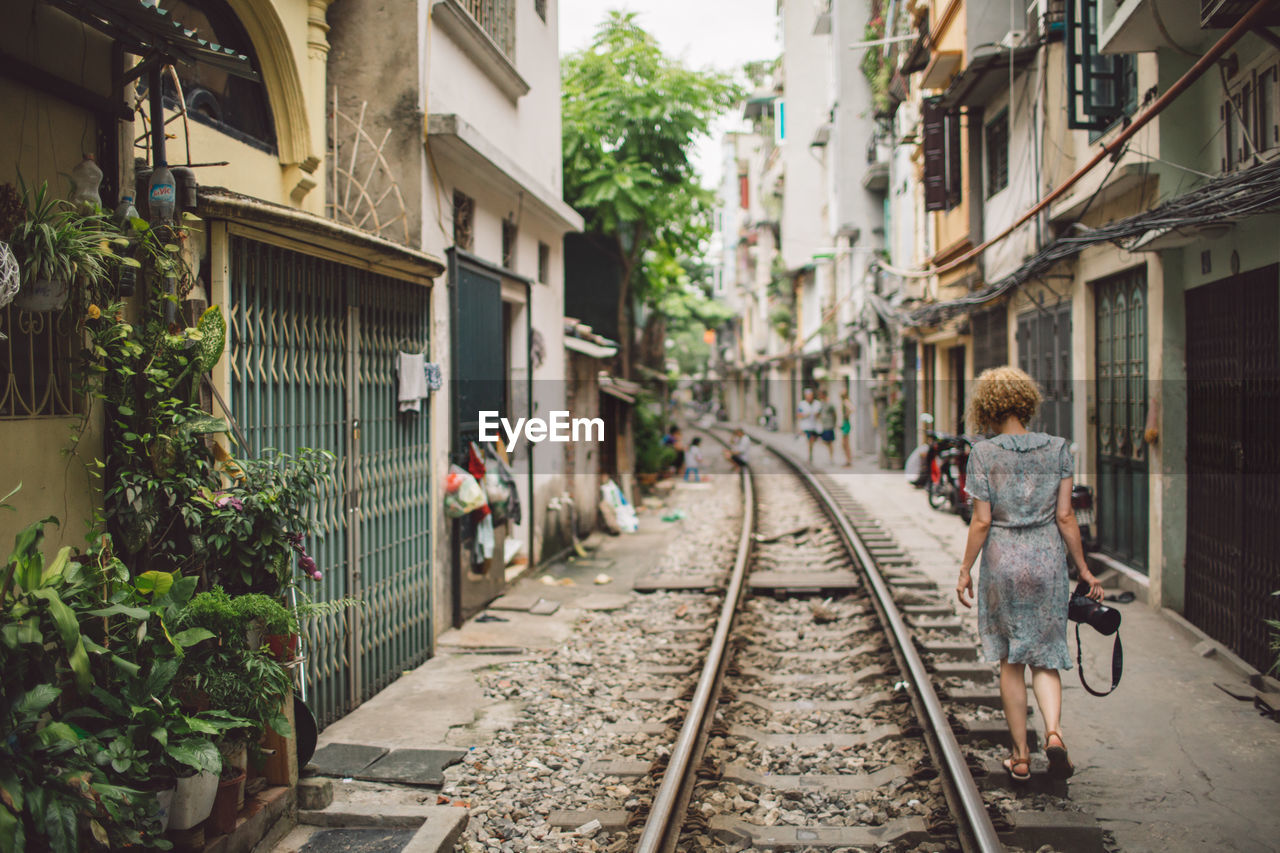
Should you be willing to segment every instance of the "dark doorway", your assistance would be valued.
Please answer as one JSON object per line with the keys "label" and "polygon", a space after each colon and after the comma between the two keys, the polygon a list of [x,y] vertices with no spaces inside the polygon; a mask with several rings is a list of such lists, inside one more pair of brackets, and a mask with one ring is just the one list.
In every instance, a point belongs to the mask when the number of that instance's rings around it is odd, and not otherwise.
{"label": "dark doorway", "polygon": [[1143,436],[1148,400],[1146,367],[1147,331],[1146,304],[1146,267],[1141,267],[1095,282],[1096,332],[1097,444],[1097,512],[1100,544],[1104,551],[1145,574],[1147,570],[1148,516],[1147,454]]}
{"label": "dark doorway", "polygon": [[[500,276],[469,261],[460,252],[452,251],[450,255],[452,332],[452,421],[451,460],[466,470],[470,443],[478,441],[480,412],[495,411],[501,416],[509,415],[507,364],[508,346]],[[504,538],[500,529],[495,531],[496,544],[494,556],[486,560],[477,560],[475,554],[477,523],[474,513],[456,520],[453,525],[451,581],[454,625],[460,625],[500,593],[505,583],[503,554]]]}
{"label": "dark doorway", "polygon": [[1272,420],[1280,405],[1280,266],[1271,265],[1189,291],[1186,295],[1187,387],[1187,509],[1185,613],[1188,619],[1264,672],[1273,662],[1265,619],[1280,619],[1280,599],[1271,594],[1280,587],[1280,462]]}

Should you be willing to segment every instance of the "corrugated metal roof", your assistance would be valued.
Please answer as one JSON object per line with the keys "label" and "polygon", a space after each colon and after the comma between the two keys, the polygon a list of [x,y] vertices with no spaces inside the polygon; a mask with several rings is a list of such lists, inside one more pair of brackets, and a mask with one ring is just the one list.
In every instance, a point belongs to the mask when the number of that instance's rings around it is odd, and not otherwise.
{"label": "corrugated metal roof", "polygon": [[203,63],[247,79],[259,80],[259,76],[252,67],[249,58],[235,49],[214,43],[200,37],[195,30],[184,26],[173,18],[168,11],[160,8],[155,0],[46,0],[51,4],[98,30],[123,45],[127,50],[141,56],[160,54],[164,59],[188,65]]}

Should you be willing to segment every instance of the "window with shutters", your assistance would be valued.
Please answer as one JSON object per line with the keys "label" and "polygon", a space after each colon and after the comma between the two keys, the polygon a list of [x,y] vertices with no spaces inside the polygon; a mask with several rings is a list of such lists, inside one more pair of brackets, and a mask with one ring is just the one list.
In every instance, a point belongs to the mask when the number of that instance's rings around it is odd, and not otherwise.
{"label": "window with shutters", "polygon": [[1131,54],[1105,55],[1098,51],[1098,0],[1066,0],[1066,46],[1068,113],[1068,128],[1087,129],[1099,134],[1136,109],[1136,62]]}
{"label": "window with shutters", "polygon": [[986,196],[989,198],[1007,187],[1009,178],[1008,172],[1009,160],[1009,122],[1008,109],[1000,111],[995,119],[986,125],[984,143],[986,159]]}
{"label": "window with shutters", "polygon": [[940,97],[924,98],[922,115],[924,163],[925,206],[928,211],[943,211],[952,209],[960,203],[962,190],[961,115],[957,112],[949,112],[942,106]]}
{"label": "window with shutters", "polygon": [[1231,79],[1226,95],[1220,104],[1219,116],[1223,126],[1221,168],[1226,172],[1247,168],[1280,152],[1280,86],[1278,82],[1280,71],[1273,59],[1270,63],[1238,72]]}

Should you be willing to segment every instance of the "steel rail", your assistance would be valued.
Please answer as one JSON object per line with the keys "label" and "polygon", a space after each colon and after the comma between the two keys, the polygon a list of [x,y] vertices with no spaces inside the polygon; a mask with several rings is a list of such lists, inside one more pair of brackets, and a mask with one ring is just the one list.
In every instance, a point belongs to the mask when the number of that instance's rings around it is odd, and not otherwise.
{"label": "steel rail", "polygon": [[831,494],[817,478],[788,453],[766,444],[766,448],[796,471],[812,492],[821,502],[862,569],[872,593],[872,600],[889,632],[894,654],[912,684],[911,699],[924,726],[927,741],[936,763],[943,769],[944,791],[953,813],[962,820],[958,827],[961,844],[966,853],[997,853],[1004,850],[975,782],[921,657],[913,642],[911,633],[893,600],[891,592],[875,560]]}
{"label": "steel rail", "polygon": [[751,470],[748,465],[740,474],[743,512],[742,528],[734,564],[708,653],[688,712],[671,752],[668,764],[654,799],[636,849],[640,853],[672,853],[678,844],[697,771],[717,705],[727,659],[726,653],[742,594],[751,549],[755,515],[755,501]]}

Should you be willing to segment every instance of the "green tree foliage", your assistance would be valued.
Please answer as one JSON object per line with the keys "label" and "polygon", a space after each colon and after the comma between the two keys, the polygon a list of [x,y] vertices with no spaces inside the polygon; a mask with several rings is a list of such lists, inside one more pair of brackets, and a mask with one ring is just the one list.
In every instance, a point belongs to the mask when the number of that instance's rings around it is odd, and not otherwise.
{"label": "green tree foliage", "polygon": [[742,92],[729,74],[690,68],[664,54],[653,37],[638,25],[634,14],[614,11],[601,23],[590,46],[563,59],[563,96],[564,196],[585,218],[587,230],[605,236],[613,246],[622,268],[618,313],[624,368],[630,361],[632,300],[654,307],[678,276],[672,276],[670,263],[698,255],[711,230],[714,195],[700,185],[691,157],[695,141],[708,133],[714,119],[742,98]]}

